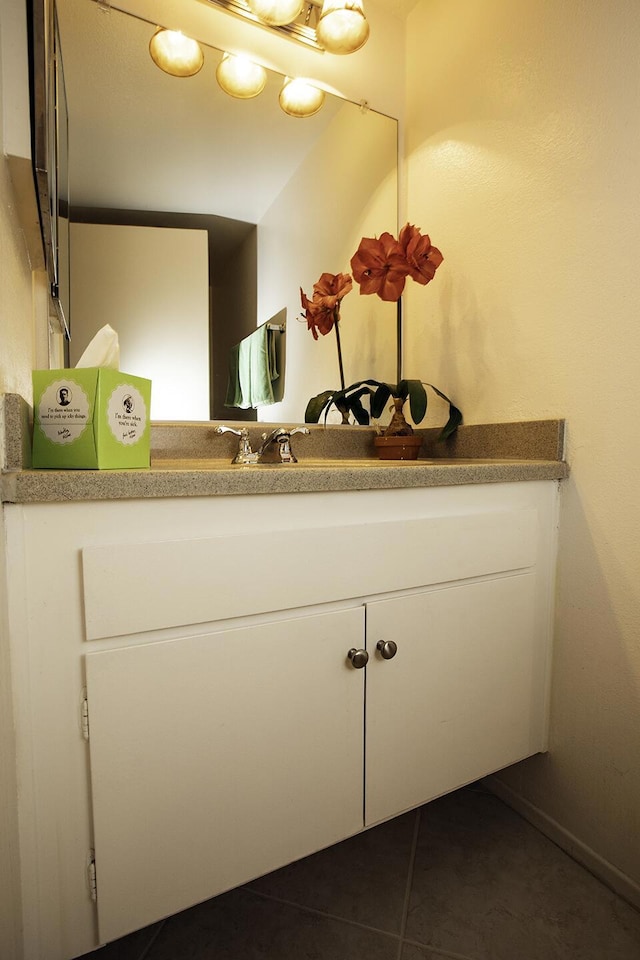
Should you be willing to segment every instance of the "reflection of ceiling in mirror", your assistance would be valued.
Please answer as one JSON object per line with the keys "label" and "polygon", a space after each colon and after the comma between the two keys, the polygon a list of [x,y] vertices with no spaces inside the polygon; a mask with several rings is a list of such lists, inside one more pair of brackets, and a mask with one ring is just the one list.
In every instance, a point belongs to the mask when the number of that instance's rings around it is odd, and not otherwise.
{"label": "reflection of ceiling in mirror", "polygon": [[255,100],[238,101],[221,92],[215,80],[215,69],[222,53],[205,46],[205,66],[195,77],[178,79],[162,73],[149,57],[148,44],[155,27],[114,9],[103,9],[93,0],[57,0],[69,117],[71,201],[72,205],[213,214],[257,223],[344,102],[328,95],[320,114],[303,120],[287,117],[277,104],[282,77],[271,72],[265,91]]}

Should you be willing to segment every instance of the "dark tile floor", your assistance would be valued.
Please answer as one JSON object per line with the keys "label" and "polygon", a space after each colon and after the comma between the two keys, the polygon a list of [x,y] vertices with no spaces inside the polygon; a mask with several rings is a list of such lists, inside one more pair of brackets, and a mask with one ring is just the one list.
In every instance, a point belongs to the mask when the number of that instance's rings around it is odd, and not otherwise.
{"label": "dark tile floor", "polygon": [[480,788],[462,790],[208,902],[199,905],[87,955],[94,960],[443,960],[640,960],[640,915],[504,804]]}

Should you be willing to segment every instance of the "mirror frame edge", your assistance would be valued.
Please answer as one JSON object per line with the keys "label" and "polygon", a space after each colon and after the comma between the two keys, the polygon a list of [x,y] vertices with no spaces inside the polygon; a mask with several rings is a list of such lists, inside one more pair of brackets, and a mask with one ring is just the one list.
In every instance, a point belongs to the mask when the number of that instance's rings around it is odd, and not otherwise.
{"label": "mirror frame edge", "polygon": [[59,120],[58,96],[60,88],[59,49],[55,0],[30,0],[30,88],[32,147],[32,163],[45,263],[49,286],[49,301],[66,342],[70,339],[69,324],[59,294],[59,251],[57,225],[59,198],[58,192]]}

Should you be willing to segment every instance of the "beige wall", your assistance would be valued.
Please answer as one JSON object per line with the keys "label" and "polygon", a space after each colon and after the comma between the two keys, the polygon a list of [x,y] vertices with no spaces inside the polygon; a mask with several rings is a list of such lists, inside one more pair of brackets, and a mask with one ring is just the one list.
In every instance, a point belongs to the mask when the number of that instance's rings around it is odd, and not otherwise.
{"label": "beige wall", "polygon": [[33,324],[32,276],[29,264],[25,242],[16,213],[14,197],[6,158],[2,156],[0,160],[0,262],[2,266],[2,279],[0,289],[0,393],[9,392],[19,393],[29,399],[31,395],[31,373],[35,350]]}
{"label": "beige wall", "polygon": [[[0,75],[1,81],[0,116],[0,338],[0,395],[9,391],[31,399],[31,369],[46,356],[47,332],[45,279],[42,273],[32,275],[25,241],[18,216],[16,199],[5,154],[9,149],[19,154],[26,141],[28,150],[28,119],[23,112],[28,102],[25,51],[20,42],[24,37],[23,0],[3,0],[0,9]],[[0,956],[5,960],[18,960],[22,955],[20,931],[19,869],[17,845],[17,786],[15,774],[15,744],[14,740],[6,611],[4,550],[0,550],[0,865]],[[0,513],[0,543],[4,542],[2,515]],[[3,460],[2,434],[0,430],[0,464]]]}
{"label": "beige wall", "polygon": [[411,220],[430,232],[446,259],[433,285],[410,290],[406,374],[435,381],[462,406],[467,422],[566,416],[571,479],[563,485],[550,752],[502,776],[515,791],[640,885],[640,608],[638,366],[640,354],[640,200],[638,182],[640,149],[639,62],[640,6],[636,1],[579,0],[483,0],[421,0],[407,23],[407,207]]}
{"label": "beige wall", "polygon": [[[2,275],[0,286],[0,392],[17,392],[29,397],[33,352],[31,275],[24,241],[17,219],[8,165],[4,157],[4,135],[0,160],[0,260]],[[4,551],[0,551],[0,864],[0,956],[10,959],[19,957],[19,877],[16,838],[17,832],[15,761],[6,614]],[[0,537],[3,543],[2,517],[0,513]],[[0,437],[0,463],[3,456],[2,441]],[[0,131],[3,126],[0,100]]]}

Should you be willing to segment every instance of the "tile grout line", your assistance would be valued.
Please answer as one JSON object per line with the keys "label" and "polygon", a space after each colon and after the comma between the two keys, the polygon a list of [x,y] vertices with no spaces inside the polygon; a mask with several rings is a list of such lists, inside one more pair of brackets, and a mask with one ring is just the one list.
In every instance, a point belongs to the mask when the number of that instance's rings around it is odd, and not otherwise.
{"label": "tile grout line", "polygon": [[396,960],[401,960],[402,956],[404,939],[408,916],[410,900],[419,834],[421,818],[421,811],[418,807],[416,814],[410,855],[408,867],[400,929],[400,937],[398,947],[398,951]]}
{"label": "tile grout line", "polygon": [[395,933],[354,920],[306,906],[301,904],[252,889],[250,884],[238,889],[243,889],[252,894],[260,898],[292,907],[302,912],[306,912],[342,923],[354,926],[367,931],[389,937],[397,940],[399,935]]}
{"label": "tile grout line", "polygon": [[155,943],[163,929],[166,922],[166,918],[161,921],[159,926],[139,956],[137,960],[145,960],[149,957],[151,949]]}
{"label": "tile grout line", "polygon": [[473,960],[475,959],[465,955],[444,951],[429,945],[424,944],[419,941],[410,939],[405,939],[404,944],[415,946],[424,950],[428,950],[436,958],[442,958],[442,960]]}
{"label": "tile grout line", "polygon": [[421,808],[417,808],[416,813],[416,822],[414,826],[414,832],[408,872],[400,934],[399,949],[396,960],[402,960],[402,952],[405,945],[409,945],[429,950],[436,957],[441,957],[445,960],[474,960],[464,955],[440,950],[429,945],[405,936],[414,875],[421,820]]}

